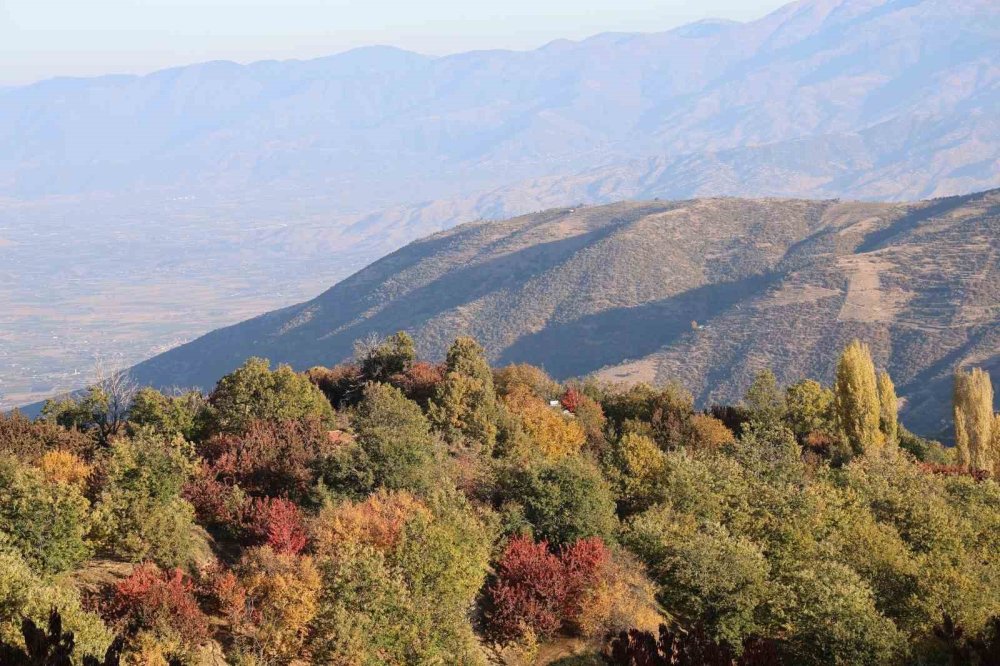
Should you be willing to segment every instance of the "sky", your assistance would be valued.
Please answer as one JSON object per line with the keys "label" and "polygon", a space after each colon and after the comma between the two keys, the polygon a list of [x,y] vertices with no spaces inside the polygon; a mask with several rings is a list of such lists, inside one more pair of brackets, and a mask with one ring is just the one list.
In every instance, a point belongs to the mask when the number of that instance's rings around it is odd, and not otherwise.
{"label": "sky", "polygon": [[483,48],[531,49],[558,38],[578,39],[604,31],[660,31],[705,18],[756,19],[784,4],[787,0],[519,0],[486,3],[479,0],[0,0],[0,85],[20,84],[54,76],[88,76],[112,73],[144,73],[171,66],[220,59],[248,62],[258,60],[320,57],[364,45],[386,44],[436,56]]}

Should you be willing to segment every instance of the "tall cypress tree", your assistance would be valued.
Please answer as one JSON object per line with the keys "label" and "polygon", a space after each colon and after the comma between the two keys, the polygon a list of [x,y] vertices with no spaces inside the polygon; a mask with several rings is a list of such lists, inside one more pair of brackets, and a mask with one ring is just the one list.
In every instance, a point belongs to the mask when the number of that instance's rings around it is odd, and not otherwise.
{"label": "tall cypress tree", "polygon": [[881,413],[875,368],[868,346],[855,339],[844,350],[838,363],[835,386],[835,403],[839,424],[853,452],[858,455],[881,447],[885,439],[880,429]]}
{"label": "tall cypress tree", "polygon": [[450,445],[474,448],[488,452],[492,451],[496,441],[499,412],[491,368],[482,347],[472,337],[458,337],[449,349],[446,361],[447,373],[444,381],[439,385],[437,393],[427,412],[431,421]]}

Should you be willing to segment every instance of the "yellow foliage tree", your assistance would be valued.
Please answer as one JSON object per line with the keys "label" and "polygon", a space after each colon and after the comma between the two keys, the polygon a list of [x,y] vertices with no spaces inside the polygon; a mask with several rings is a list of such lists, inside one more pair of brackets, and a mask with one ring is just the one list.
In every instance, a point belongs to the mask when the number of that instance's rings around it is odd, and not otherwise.
{"label": "yellow foliage tree", "polygon": [[956,446],[958,452],[959,464],[974,469],[992,472],[1000,461],[1000,452],[994,445],[993,429],[994,425],[993,400],[993,390],[989,374],[978,367],[968,372],[959,371],[955,374],[953,398]]}
{"label": "yellow foliage tree", "polygon": [[878,374],[877,382],[880,411],[880,428],[888,445],[895,445],[898,441],[898,400],[893,382],[887,372],[883,371]]}
{"label": "yellow foliage tree", "polygon": [[504,404],[511,413],[520,417],[536,451],[549,459],[556,459],[578,453],[586,439],[583,429],[575,420],[562,414],[561,407],[553,408],[526,388],[520,385],[504,398]]}
{"label": "yellow foliage tree", "polygon": [[69,451],[60,449],[47,452],[38,460],[38,466],[42,471],[46,479],[52,482],[59,482],[78,485],[82,485],[90,475],[93,468],[75,454]]}
{"label": "yellow foliage tree", "polygon": [[884,436],[880,429],[881,410],[879,400],[876,374],[869,347],[858,340],[853,340],[843,351],[837,366],[835,386],[835,406],[840,427],[855,454],[862,454],[871,450],[880,448],[884,442]]}

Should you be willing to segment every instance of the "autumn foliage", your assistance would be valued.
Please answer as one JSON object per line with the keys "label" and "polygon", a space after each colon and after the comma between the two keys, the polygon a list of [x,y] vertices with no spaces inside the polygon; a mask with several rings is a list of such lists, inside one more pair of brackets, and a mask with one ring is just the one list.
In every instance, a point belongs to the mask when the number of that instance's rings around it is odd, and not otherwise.
{"label": "autumn foliage", "polygon": [[196,645],[207,638],[209,629],[207,616],[201,611],[196,598],[194,582],[180,570],[163,571],[153,564],[147,563],[137,567],[131,575],[115,585],[113,599],[109,607],[111,617],[132,633],[145,629],[173,630],[186,641]]}

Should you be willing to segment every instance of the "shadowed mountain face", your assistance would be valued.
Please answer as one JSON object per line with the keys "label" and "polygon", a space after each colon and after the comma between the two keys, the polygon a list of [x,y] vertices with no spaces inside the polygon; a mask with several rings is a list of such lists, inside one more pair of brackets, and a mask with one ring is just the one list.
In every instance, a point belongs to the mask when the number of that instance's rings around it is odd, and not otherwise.
{"label": "shadowed mountain face", "polygon": [[532,362],[560,378],[593,374],[614,380],[660,382],[677,378],[704,403],[738,399],[756,371],[769,366],[787,383],[809,375],[830,382],[839,349],[855,336],[869,342],[879,365],[890,370],[904,399],[904,422],[923,433],[937,432],[948,418],[951,374],[957,366],[975,364],[1000,372],[1000,189],[984,193],[911,204],[883,204],[833,201],[708,199],[677,202],[640,202],[547,211],[502,222],[464,225],[411,244],[360,271],[313,300],[222,329],[136,366],[137,377],[149,384],[207,386],[254,354],[302,368],[334,364],[350,356],[353,341],[373,331],[386,334],[402,329],[412,333],[423,356],[438,359],[455,336],[469,333],[485,344],[494,362]]}

